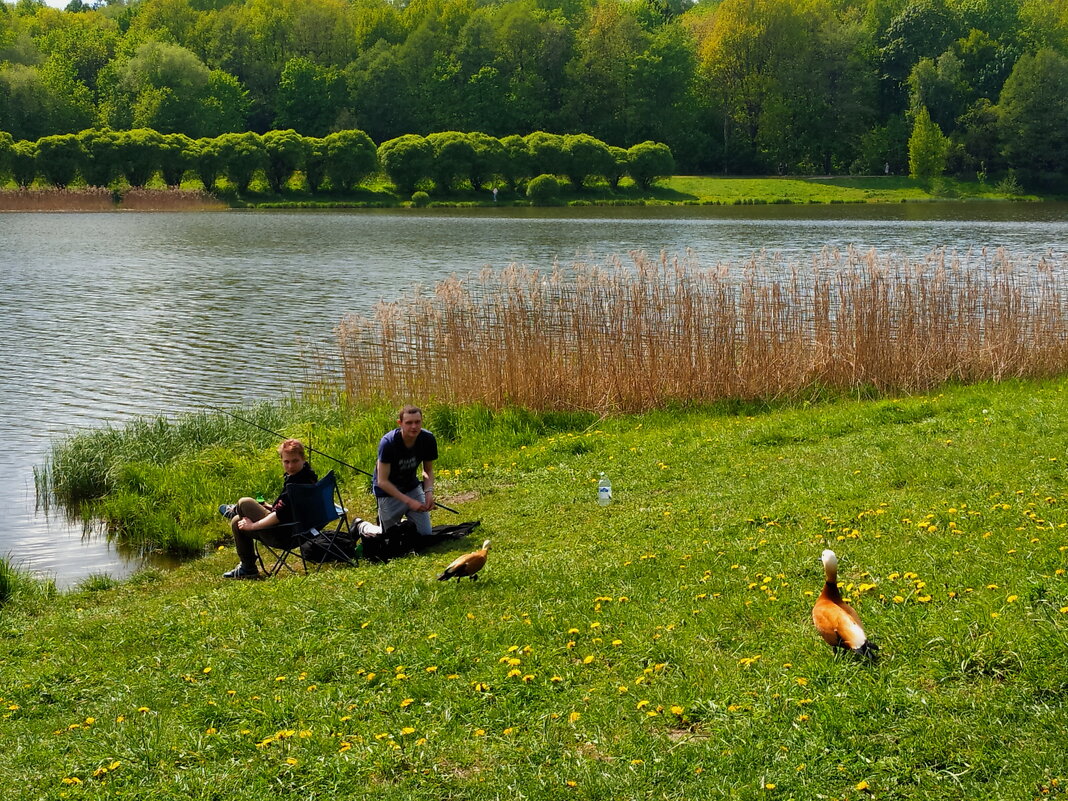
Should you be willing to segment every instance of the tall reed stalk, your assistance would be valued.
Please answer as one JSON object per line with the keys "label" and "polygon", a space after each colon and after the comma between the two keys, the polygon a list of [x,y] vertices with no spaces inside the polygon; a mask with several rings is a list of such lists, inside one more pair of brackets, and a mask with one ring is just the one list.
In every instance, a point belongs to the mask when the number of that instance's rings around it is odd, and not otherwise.
{"label": "tall reed stalk", "polygon": [[1047,376],[1068,371],[1068,308],[1058,283],[1068,264],[1048,258],[1020,265],[1004,250],[962,256],[938,250],[919,260],[852,250],[825,250],[803,265],[760,253],[741,266],[702,267],[695,255],[653,258],[639,252],[599,265],[579,264],[542,271],[514,265],[469,279],[448,279],[429,292],[418,289],[398,301],[379,304],[370,317],[348,316],[336,328],[345,389],[351,399],[432,398],[443,402],[603,411],[641,411],[670,403],[799,396],[815,390],[915,392],[947,382]]}

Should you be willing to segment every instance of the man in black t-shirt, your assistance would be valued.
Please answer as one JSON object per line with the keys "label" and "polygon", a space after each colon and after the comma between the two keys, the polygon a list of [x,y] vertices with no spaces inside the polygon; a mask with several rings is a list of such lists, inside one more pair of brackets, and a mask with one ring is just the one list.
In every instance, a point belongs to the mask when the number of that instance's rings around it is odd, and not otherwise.
{"label": "man in black t-shirt", "polygon": [[427,536],[432,532],[429,511],[434,508],[434,476],[433,463],[438,457],[436,437],[422,428],[422,411],[416,406],[406,406],[399,412],[397,428],[383,436],[379,444],[377,461],[373,479],[373,490],[378,503],[379,527],[361,520],[357,527],[363,536],[374,536],[398,523],[405,515],[414,524],[420,535]]}

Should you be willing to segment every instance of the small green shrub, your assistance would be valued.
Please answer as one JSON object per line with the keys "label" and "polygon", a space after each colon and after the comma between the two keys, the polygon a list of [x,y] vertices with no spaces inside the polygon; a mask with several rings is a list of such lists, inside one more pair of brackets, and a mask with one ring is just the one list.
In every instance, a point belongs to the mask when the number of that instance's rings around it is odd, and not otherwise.
{"label": "small green shrub", "polygon": [[118,586],[120,582],[107,574],[101,574],[93,573],[88,576],[78,584],[78,589],[85,592],[97,592],[112,589]]}
{"label": "small green shrub", "polygon": [[424,191],[420,190],[413,193],[411,197],[412,205],[418,208],[422,208],[427,206],[430,200],[429,194]]}
{"label": "small green shrub", "polygon": [[558,179],[554,176],[547,174],[541,174],[531,180],[528,184],[526,190],[526,195],[532,202],[541,204],[553,202],[558,199],[561,187]]}

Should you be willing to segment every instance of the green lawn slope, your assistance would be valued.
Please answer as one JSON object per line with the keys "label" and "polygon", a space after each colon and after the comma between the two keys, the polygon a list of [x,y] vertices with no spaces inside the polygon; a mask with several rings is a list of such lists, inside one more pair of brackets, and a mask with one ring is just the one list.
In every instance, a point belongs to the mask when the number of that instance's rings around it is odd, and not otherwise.
{"label": "green lawn slope", "polygon": [[[490,435],[503,418],[482,410],[428,410],[428,427],[444,432],[438,486],[441,500],[484,524],[473,538],[393,561],[262,582],[227,582],[219,576],[236,562],[230,547],[167,574],[149,570],[118,586],[99,578],[66,595],[17,591],[0,612],[0,733],[2,798],[258,799],[262,798],[491,799],[1028,799],[1059,795],[1067,782],[1064,734],[1068,729],[1068,494],[1065,477],[1068,380],[950,388],[929,396],[769,408],[743,405],[652,413]],[[882,652],[877,664],[832,655],[808,617],[823,580],[819,557],[825,546],[838,552],[842,587]],[[436,582],[440,568],[485,536],[494,544],[480,581]],[[603,469],[613,481],[615,503],[596,506],[596,480]],[[360,478],[344,485],[355,512],[370,511]],[[265,443],[258,456],[267,469],[275,457]]]}

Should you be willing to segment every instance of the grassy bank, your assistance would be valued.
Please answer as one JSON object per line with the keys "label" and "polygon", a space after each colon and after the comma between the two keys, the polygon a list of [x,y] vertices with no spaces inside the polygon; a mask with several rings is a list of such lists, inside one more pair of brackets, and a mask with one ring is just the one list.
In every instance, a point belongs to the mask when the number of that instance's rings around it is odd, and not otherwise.
{"label": "grassy bank", "polygon": [[[1068,634],[1068,525],[1064,443],[1068,434],[1068,380],[972,386],[909,398],[770,407],[735,405],[607,418],[546,419],[524,413],[449,407],[428,410],[428,426],[443,436],[438,494],[468,519],[480,519],[495,544],[481,582],[450,586],[433,580],[441,565],[474,543],[455,543],[390,563],[259,583],[227,583],[218,576],[235,562],[232,549],[191,563],[172,574],[144,573],[123,585],[0,610],[0,741],[5,747],[4,798],[448,798],[1027,799],[1059,795],[1067,782],[1060,734],[1068,725],[1064,651]],[[842,583],[883,654],[876,665],[833,658],[807,619],[822,580],[818,554],[829,545],[840,555]],[[334,433],[314,436],[354,458],[372,453],[374,414],[338,414]],[[174,460],[206,485],[230,481],[229,446],[202,445]],[[295,435],[324,413],[294,408],[275,421]],[[270,445],[249,434],[245,457],[277,473]],[[613,479],[616,502],[602,509],[593,500],[599,470]],[[365,497],[349,483],[345,494],[360,509]]]}
{"label": "grassy bank", "polygon": [[[989,184],[948,178],[926,181],[894,176],[854,177],[764,177],[726,178],[707,176],[672,176],[643,191],[627,178],[614,190],[604,182],[576,189],[565,181],[556,205],[593,206],[736,205],[863,203],[888,203],[942,200],[1041,200],[1040,196],[1024,192],[1018,186]],[[0,211],[109,210],[118,208],[137,210],[189,210],[222,204],[234,208],[298,208],[315,209],[412,207],[411,197],[395,193],[393,186],[380,179],[347,193],[320,192],[312,195],[296,179],[281,193],[273,192],[264,180],[255,180],[247,191],[239,193],[223,178],[214,193],[207,194],[199,180],[184,181],[178,193],[166,189],[157,178],[141,191],[118,185],[111,189],[74,188],[60,191],[41,186],[19,191],[10,183],[0,191]],[[524,193],[501,188],[495,201],[489,190],[430,194],[427,202],[430,207],[501,207],[533,205]]]}

